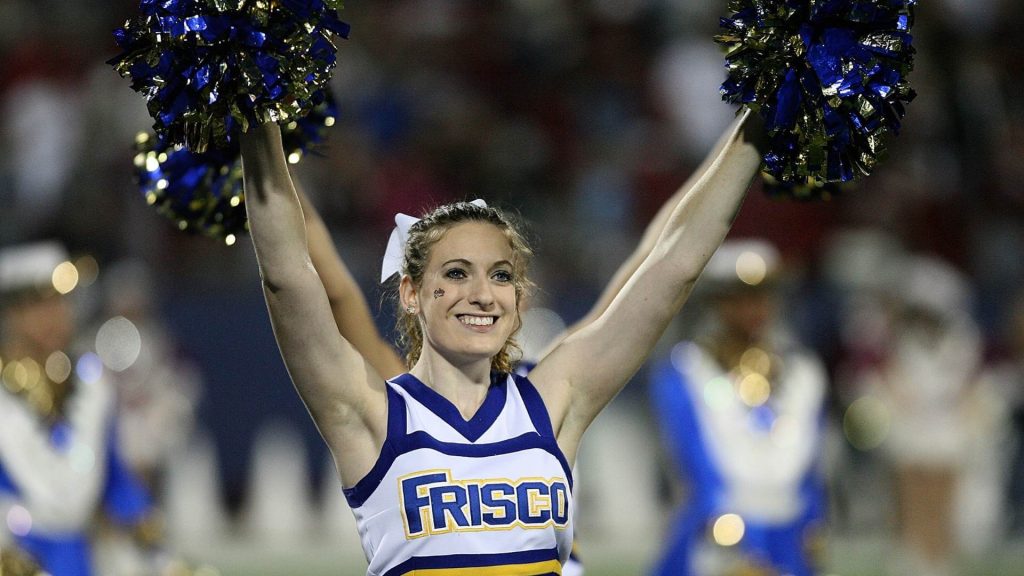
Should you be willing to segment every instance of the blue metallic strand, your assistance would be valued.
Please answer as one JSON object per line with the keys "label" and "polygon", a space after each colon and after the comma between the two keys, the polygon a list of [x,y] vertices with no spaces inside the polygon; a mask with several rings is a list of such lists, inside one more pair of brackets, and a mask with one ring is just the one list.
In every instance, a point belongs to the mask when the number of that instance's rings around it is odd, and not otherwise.
{"label": "blue metallic strand", "polygon": [[301,117],[317,105],[314,95],[325,89],[336,61],[336,47],[330,36],[348,37],[349,26],[338,19],[339,0],[281,0],[274,2],[244,2],[225,0],[140,0],[140,14],[113,32],[121,53],[109,61],[121,75],[130,79],[133,89],[146,96],[155,131],[170,143],[184,145],[198,153],[213,147],[231,147],[238,130],[267,120],[288,121]]}
{"label": "blue metallic strand", "polygon": [[729,0],[730,17],[720,18],[721,32],[714,39],[726,48],[728,76],[719,89],[725,100],[751,108],[764,118],[771,148],[764,153],[762,170],[775,191],[798,197],[829,195],[838,188],[824,184],[850,181],[870,173],[885,150],[887,135],[898,133],[905,106],[916,96],[906,80],[915,54],[910,33],[916,0]]}
{"label": "blue metallic strand", "polygon": [[[233,141],[226,148],[212,148],[200,154],[171,142],[164,136],[142,134],[137,140],[135,166],[135,175],[141,194],[160,213],[174,221],[181,230],[219,238],[245,233],[247,229],[238,144]],[[324,142],[327,128],[333,124],[338,112],[334,99],[327,90],[313,94],[311,98],[316,104],[308,114],[282,126],[282,143],[287,156],[302,155],[316,152],[316,147]],[[234,119],[229,119],[227,129],[235,131]]]}

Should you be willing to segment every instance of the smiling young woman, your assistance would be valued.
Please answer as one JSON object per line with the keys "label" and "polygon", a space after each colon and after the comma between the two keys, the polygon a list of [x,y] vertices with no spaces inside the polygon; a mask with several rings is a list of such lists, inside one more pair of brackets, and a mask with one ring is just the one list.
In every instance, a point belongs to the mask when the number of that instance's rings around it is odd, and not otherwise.
{"label": "smiling young woman", "polygon": [[353,509],[369,563],[368,574],[394,576],[411,573],[452,574],[559,574],[572,545],[572,467],[582,433],[641,365],[667,325],[684,303],[706,262],[725,235],[761,160],[755,148],[742,136],[747,113],[731,125],[705,171],[668,212],[647,252],[596,317],[554,346],[526,378],[510,374],[521,299],[529,284],[525,272],[530,252],[518,231],[498,210],[466,202],[443,206],[412,225],[403,246],[399,297],[408,346],[408,372],[387,381],[340,331],[331,312],[331,302],[310,259],[301,207],[291,182],[276,124],[259,125],[243,136],[242,151],[249,222],[275,334],[291,377],[334,456],[347,497]]}
{"label": "smiling young woman", "polygon": [[[425,332],[432,339],[448,332],[441,327],[457,322],[455,334],[466,335],[465,329],[491,338],[472,338],[473,345],[486,347],[489,368],[503,372],[512,372],[514,354],[518,349],[512,336],[520,328],[519,301],[531,286],[526,274],[532,251],[514,224],[496,208],[463,202],[440,207],[410,227],[403,253],[399,297],[401,309],[406,312],[401,321],[401,343],[407,351],[407,365],[413,368],[421,356]],[[438,310],[444,310],[446,323],[437,325],[438,333],[422,328],[416,311],[421,309],[424,322],[435,318]],[[429,294],[431,298],[421,299],[419,294]]]}

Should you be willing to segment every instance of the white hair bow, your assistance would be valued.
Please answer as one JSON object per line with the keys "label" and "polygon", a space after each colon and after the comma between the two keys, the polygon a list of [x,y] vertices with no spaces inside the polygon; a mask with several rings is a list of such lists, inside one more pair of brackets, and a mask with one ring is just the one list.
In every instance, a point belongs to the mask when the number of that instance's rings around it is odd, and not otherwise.
{"label": "white hair bow", "polygon": [[[398,212],[395,217],[396,226],[391,233],[382,263],[381,278],[380,283],[384,282],[392,276],[401,272],[404,255],[404,248],[408,238],[409,228],[421,219]],[[480,207],[487,207],[486,201],[477,199],[470,203]]]}

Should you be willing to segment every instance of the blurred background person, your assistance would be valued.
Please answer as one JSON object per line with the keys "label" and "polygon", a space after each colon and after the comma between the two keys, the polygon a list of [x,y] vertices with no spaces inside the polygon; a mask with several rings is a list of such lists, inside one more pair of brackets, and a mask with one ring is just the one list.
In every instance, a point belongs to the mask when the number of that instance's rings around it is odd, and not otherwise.
{"label": "blurred background person", "polygon": [[157,498],[162,492],[163,477],[174,456],[185,448],[195,426],[195,412],[202,388],[202,377],[197,367],[183,355],[155,307],[156,287],[147,264],[139,258],[120,260],[105,268],[102,280],[103,294],[103,322],[97,329],[97,342],[102,344],[101,357],[110,370],[109,378],[117,390],[118,406],[117,428],[120,451],[126,462]]}
{"label": "blurred background person", "polygon": [[[168,481],[174,465],[184,468],[194,461],[195,452],[189,450],[195,425],[195,412],[202,388],[201,374],[195,365],[183,356],[155,307],[158,291],[146,262],[137,258],[126,258],[105,266],[100,278],[95,318],[87,332],[94,340],[96,353],[104,365],[106,379],[115,390],[116,402],[113,434],[117,441],[116,451],[126,467],[140,480],[161,514],[170,506]],[[122,575],[145,574],[155,569],[150,542],[141,542],[132,533],[114,528],[100,531],[95,540],[97,560],[105,573]],[[161,540],[173,539],[182,532],[182,526],[169,524],[194,506],[203,506],[212,515],[219,509],[216,501],[201,501],[204,487],[194,485],[189,492],[194,498],[172,502],[178,509],[167,517],[166,531],[161,527]]]}
{"label": "blurred background person", "polygon": [[76,287],[79,275],[64,249],[56,241],[14,246],[0,250],[0,285],[2,385],[0,396],[0,500],[0,539],[21,549],[53,576],[87,576],[95,573],[90,539],[98,524],[94,521],[101,510],[115,524],[140,528],[139,536],[148,539],[152,534],[150,501],[146,491],[118,457],[113,425],[116,412],[115,391],[104,378],[103,364],[94,352],[77,353],[73,348],[76,333],[74,308],[66,295]]}
{"label": "blurred background person", "polygon": [[890,319],[877,361],[861,373],[861,389],[879,397],[890,415],[888,433],[880,447],[890,463],[893,475],[900,548],[894,554],[892,570],[897,576],[923,574],[938,576],[952,574],[957,551],[956,524],[957,498],[972,446],[972,409],[983,391],[978,385],[982,370],[984,348],[979,329],[971,315],[971,288],[962,274],[942,259],[911,254],[893,260],[896,271],[889,275]]}
{"label": "blurred background person", "polygon": [[813,575],[821,569],[825,524],[825,489],[821,458],[827,378],[819,358],[789,338],[777,314],[779,253],[763,240],[730,240],[721,246],[705,269],[700,288],[708,300],[708,322],[692,341],[681,341],[653,371],[651,401],[662,429],[664,444],[686,489],[686,501],[676,515],[660,559],[653,572],[660,576]]}

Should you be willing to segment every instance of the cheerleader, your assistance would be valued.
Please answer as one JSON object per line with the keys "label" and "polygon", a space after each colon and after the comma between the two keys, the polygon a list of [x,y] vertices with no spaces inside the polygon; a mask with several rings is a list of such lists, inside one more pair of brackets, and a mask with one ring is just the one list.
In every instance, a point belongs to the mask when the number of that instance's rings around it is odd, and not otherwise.
{"label": "cheerleader", "polygon": [[[303,189],[296,183],[296,190],[302,209],[310,258],[324,286],[335,322],[341,335],[353,345],[382,376],[390,378],[405,372],[406,367],[393,346],[382,338],[375,324],[364,296],[334,245],[327,227]],[[589,324],[601,315],[633,273],[650,253],[674,208],[707,171],[709,166],[729,140],[730,133],[726,132],[694,173],[674,195],[667,200],[647,227],[639,244],[632,254],[620,267],[588,314],[564,333],[555,337],[552,345]],[[583,566],[574,541],[573,551],[563,567],[563,576],[582,576]],[[538,361],[542,353],[534,357],[523,357],[515,371],[524,377]],[[382,282],[393,277],[393,264],[384,267]]]}
{"label": "cheerleader", "polygon": [[519,326],[519,305],[530,283],[524,274],[531,251],[501,211],[468,203],[444,206],[410,225],[403,243],[398,296],[409,371],[387,382],[337,329],[324,288],[309,257],[301,208],[291,183],[277,125],[254,126],[241,140],[249,223],[276,338],[294,383],[333,454],[360,531],[371,574],[403,574],[423,569],[490,569],[496,573],[559,573],[571,549],[572,464],[584,430],[634,373],[685,300],[711,253],[723,238],[761,160],[755,147],[742,135],[746,113],[729,127],[730,136],[707,173],[672,211],[654,247],[609,306],[594,322],[562,340],[526,378],[511,376],[515,332]]}

